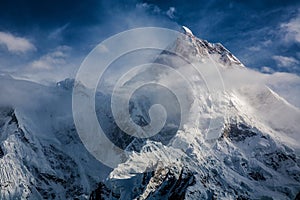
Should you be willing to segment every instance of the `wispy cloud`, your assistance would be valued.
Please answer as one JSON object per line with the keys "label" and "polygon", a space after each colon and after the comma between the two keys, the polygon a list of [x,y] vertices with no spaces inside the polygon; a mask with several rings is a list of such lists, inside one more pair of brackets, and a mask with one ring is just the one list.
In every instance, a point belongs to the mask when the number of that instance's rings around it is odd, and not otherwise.
{"label": "wispy cloud", "polygon": [[169,18],[174,19],[175,18],[175,14],[176,10],[175,7],[170,7],[169,10],[168,9],[166,13]]}
{"label": "wispy cloud", "polygon": [[136,6],[138,8],[142,8],[153,13],[157,14],[161,14],[162,16],[166,16],[172,20],[176,19],[176,12],[177,12],[175,7],[172,6],[167,9],[169,10],[164,10],[162,9],[158,6],[153,4],[147,3],[137,3]]}
{"label": "wispy cloud", "polygon": [[300,8],[298,11],[298,15],[294,18],[292,18],[289,22],[281,24],[281,26],[280,26],[282,30],[285,34],[285,40],[289,42],[296,42],[300,43]]}
{"label": "wispy cloud", "polygon": [[273,56],[272,58],[274,59],[279,67],[289,67],[297,65],[300,63],[298,60],[293,57],[277,56]]}
{"label": "wispy cloud", "polygon": [[2,32],[0,32],[0,45],[6,46],[7,50],[12,53],[24,53],[28,51],[32,51],[37,49],[36,48],[28,39],[20,37],[15,36],[10,33]]}
{"label": "wispy cloud", "polygon": [[142,9],[150,10],[154,13],[160,13],[161,11],[161,9],[157,6],[152,4],[144,3],[137,3],[136,6],[138,8],[144,8]]}
{"label": "wispy cloud", "polygon": [[55,39],[59,38],[64,31],[68,28],[69,24],[69,23],[66,24],[56,29],[50,33],[48,37],[50,38],[48,39]]}
{"label": "wispy cloud", "polygon": [[252,46],[248,48],[250,51],[254,51],[254,52],[262,50],[261,49],[261,47],[257,45],[258,46]]}
{"label": "wispy cloud", "polygon": [[22,65],[22,67],[15,71],[10,73],[14,78],[32,81],[47,85],[63,80],[66,78],[71,78],[75,76],[80,58],[76,61],[77,57],[73,55],[73,48],[65,45],[61,45],[53,49],[42,55],[38,58],[27,63]]}
{"label": "wispy cloud", "polygon": [[54,68],[54,67],[58,67],[62,66],[66,64],[66,59],[71,48],[67,46],[59,46],[53,51],[44,55],[37,60],[33,61],[30,66],[31,69],[44,70],[50,70]]}

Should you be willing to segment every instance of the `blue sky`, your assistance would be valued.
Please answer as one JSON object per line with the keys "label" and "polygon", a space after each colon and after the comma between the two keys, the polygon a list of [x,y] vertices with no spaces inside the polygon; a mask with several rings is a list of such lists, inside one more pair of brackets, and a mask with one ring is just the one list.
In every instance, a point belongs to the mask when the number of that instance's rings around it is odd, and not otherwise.
{"label": "blue sky", "polygon": [[0,71],[12,74],[22,74],[27,76],[36,75],[41,78],[59,80],[69,76],[73,76],[85,56],[101,41],[114,34],[132,28],[146,26],[157,26],[180,30],[180,26],[184,25],[190,28],[196,36],[211,42],[220,42],[242,61],[246,66],[266,73],[281,72],[300,73],[300,1],[292,1],[268,0],[240,1],[218,0],[208,1],[138,1],[134,0],[109,2],[105,1],[87,0],[83,1],[77,0],[45,1],[31,0],[27,1],[17,0],[2,0],[0,8]]}

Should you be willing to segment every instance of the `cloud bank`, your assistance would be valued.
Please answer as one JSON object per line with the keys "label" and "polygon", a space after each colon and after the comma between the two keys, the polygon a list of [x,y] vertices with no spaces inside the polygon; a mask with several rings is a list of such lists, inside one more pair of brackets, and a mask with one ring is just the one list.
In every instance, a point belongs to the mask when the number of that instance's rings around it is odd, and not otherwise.
{"label": "cloud bank", "polygon": [[29,51],[33,51],[37,49],[36,48],[28,39],[20,37],[15,36],[10,33],[2,32],[0,32],[0,44],[6,47],[9,52],[14,53],[25,53]]}

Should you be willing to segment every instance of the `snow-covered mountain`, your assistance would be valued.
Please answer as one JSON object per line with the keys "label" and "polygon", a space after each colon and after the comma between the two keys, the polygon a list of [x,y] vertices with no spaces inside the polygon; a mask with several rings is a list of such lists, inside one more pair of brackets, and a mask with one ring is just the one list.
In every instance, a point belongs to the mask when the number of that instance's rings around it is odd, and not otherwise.
{"label": "snow-covered mountain", "polygon": [[[155,63],[171,66],[185,76],[190,78],[192,91],[186,89],[184,84],[165,71],[148,68],[143,69],[124,84],[134,86],[142,80],[151,79],[158,81],[167,77],[167,82],[184,93],[182,102],[175,101],[174,96],[163,88],[146,88],[132,98],[129,106],[132,119],[137,125],[144,126],[151,122],[148,111],[151,105],[161,102],[168,114],[165,126],[158,134],[147,139],[126,135],[115,123],[110,106],[110,95],[98,92],[96,96],[97,102],[96,109],[99,121],[108,137],[116,145],[130,153],[125,163],[119,164],[115,169],[110,169],[94,158],[85,148],[78,137],[72,116],[72,89],[75,81],[67,79],[54,86],[45,86],[27,81],[14,79],[8,76],[0,76],[0,199],[213,199],[295,199],[300,190],[300,134],[299,130],[300,110],[289,103],[264,84],[247,81],[245,77],[254,75],[236,57],[220,44],[213,44],[195,37],[190,30],[185,27],[186,36],[179,38],[155,59]],[[198,67],[205,77],[210,77],[214,81],[205,80],[191,69],[186,62],[171,52],[177,52],[192,61],[193,66]],[[213,65],[223,79],[222,89],[214,85],[218,77],[210,74]],[[181,114],[178,105],[182,103],[189,112]],[[183,118],[182,124],[178,123]],[[238,78],[243,79],[239,83]]]}
{"label": "snow-covered mountain", "polygon": [[[273,91],[267,86],[247,80],[237,81],[244,77],[253,75],[239,60],[220,44],[213,44],[195,37],[190,30],[185,27],[186,36],[180,38],[157,57],[155,63],[171,66],[185,76],[192,78],[192,86],[196,93],[193,100],[187,99],[192,93],[187,93],[185,104],[189,110],[187,119],[169,140],[143,140],[140,146],[141,140],[133,140],[132,144],[138,152],[131,155],[127,162],[121,164],[111,172],[107,180],[100,183],[98,188],[91,194],[94,199],[232,199],[294,199],[300,190],[299,139],[299,126],[300,114],[299,109],[290,104]],[[192,61],[194,66],[199,67],[206,76],[210,76],[208,67],[216,67],[224,80],[224,88],[212,87],[213,92],[203,89],[205,85],[210,84],[208,80],[204,82],[188,65],[171,52],[178,53]],[[140,80],[154,79],[159,80],[167,77],[160,75],[165,73],[175,87],[183,87],[182,83],[163,70],[141,69],[137,75],[124,84],[131,85],[139,84]],[[154,103],[157,96],[148,96],[148,100]],[[153,172],[146,169],[150,166],[154,166]],[[169,104],[174,101],[164,97]],[[176,119],[176,111],[171,118]],[[209,78],[218,79],[214,75]],[[213,125],[207,122],[214,122]],[[139,105],[138,101],[134,104]]]}
{"label": "snow-covered mountain", "polygon": [[71,105],[71,89],[68,84],[68,80],[60,83],[56,86],[51,87],[47,87],[34,83],[26,81],[13,79],[10,77],[1,77],[0,136],[0,147],[1,151],[0,162],[0,199],[87,199],[99,181],[103,179],[108,171],[104,166],[86,151],[77,134],[73,123]]}

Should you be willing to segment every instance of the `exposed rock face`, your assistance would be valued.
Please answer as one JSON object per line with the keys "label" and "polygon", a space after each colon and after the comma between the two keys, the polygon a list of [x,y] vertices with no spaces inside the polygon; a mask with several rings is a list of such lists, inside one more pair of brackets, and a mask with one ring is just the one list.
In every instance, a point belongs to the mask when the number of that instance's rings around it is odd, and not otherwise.
{"label": "exposed rock face", "polygon": [[1,159],[4,155],[4,153],[1,147],[0,148],[0,157]]}
{"label": "exposed rock face", "polygon": [[231,124],[226,126],[224,130],[223,136],[228,138],[232,140],[237,142],[245,140],[247,137],[251,137],[257,135],[257,133],[255,131],[243,124],[239,123],[240,124]]}
{"label": "exposed rock face", "polygon": [[[146,199],[184,199],[187,188],[195,183],[195,178],[192,172],[188,168],[184,167],[180,168],[175,165],[168,167],[158,167],[155,171],[142,174],[139,178],[140,185],[136,185],[132,188],[125,188],[132,191],[130,198],[135,199],[141,200]],[[108,186],[101,182],[98,187],[91,195],[90,199],[124,199],[124,188],[120,187],[119,190],[112,191]],[[119,181],[115,179],[114,184]],[[107,184],[112,184],[108,182]]]}
{"label": "exposed rock face", "polygon": [[[129,179],[115,179],[111,178],[99,184],[98,188],[91,194],[91,199],[124,199],[128,198],[135,199],[212,199],[225,198],[248,199],[258,198],[269,199],[273,199],[277,197],[290,199],[294,199],[300,187],[299,183],[300,167],[299,157],[297,157],[293,151],[284,145],[278,144],[274,139],[258,130],[240,122],[241,123],[232,123],[224,128],[223,135],[218,141],[216,146],[212,150],[205,149],[205,145],[201,144],[199,150],[196,148],[189,149],[192,153],[180,162],[187,166],[181,167],[174,163],[169,166],[159,167],[158,165],[154,171],[134,175]],[[127,171],[120,167],[119,171],[112,172],[117,174]]]}

